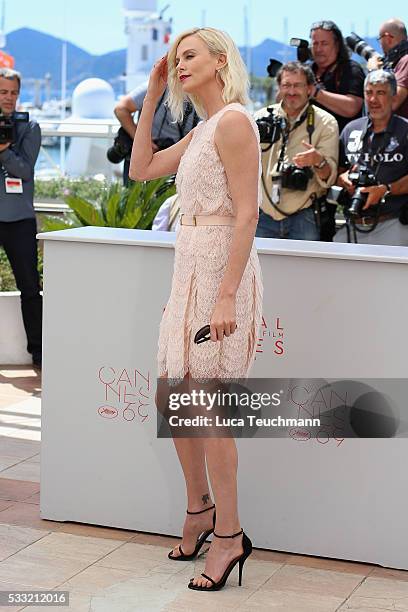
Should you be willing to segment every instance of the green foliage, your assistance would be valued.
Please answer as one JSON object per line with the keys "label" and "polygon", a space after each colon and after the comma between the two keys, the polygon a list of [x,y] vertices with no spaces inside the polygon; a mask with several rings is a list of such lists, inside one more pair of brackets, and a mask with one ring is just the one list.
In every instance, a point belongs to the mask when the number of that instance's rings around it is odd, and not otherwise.
{"label": "green foliage", "polygon": [[15,280],[9,263],[3,248],[0,246],[0,291],[16,291]]}
{"label": "green foliage", "polygon": [[57,200],[62,201],[67,194],[76,195],[83,198],[93,200],[97,199],[102,189],[106,189],[108,185],[107,181],[102,181],[91,178],[76,179],[64,178],[56,178],[51,180],[35,179],[35,201],[50,200]]}
{"label": "green foliage", "polygon": [[45,217],[42,224],[43,231],[52,231],[82,226],[97,226],[127,228],[150,229],[154,218],[163,202],[176,191],[173,181],[168,178],[161,178],[146,182],[139,182],[131,183],[129,187],[124,187],[117,183],[99,189],[98,197],[90,201],[81,195],[71,193],[66,194],[64,199],[72,211],[61,218],[54,216]]}
{"label": "green foliage", "polygon": [[274,90],[276,86],[275,79],[270,78],[269,76],[265,77],[258,77],[252,74],[250,78],[251,86],[251,99],[265,98],[265,102],[262,103],[262,106],[267,106],[275,102]]}
{"label": "green foliage", "polygon": [[[17,290],[13,273],[10,265],[4,250],[1,246],[0,248],[0,292],[13,291]],[[39,248],[38,253],[38,270],[40,274],[41,283],[42,283],[43,261],[42,252]]]}

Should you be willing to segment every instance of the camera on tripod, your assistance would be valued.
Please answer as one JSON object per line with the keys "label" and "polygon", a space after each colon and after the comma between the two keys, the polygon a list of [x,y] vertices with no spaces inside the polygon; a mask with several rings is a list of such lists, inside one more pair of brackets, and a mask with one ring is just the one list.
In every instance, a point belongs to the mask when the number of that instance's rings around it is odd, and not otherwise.
{"label": "camera on tripod", "polygon": [[29,119],[29,113],[25,112],[15,112],[10,115],[5,115],[0,107],[0,144],[4,144],[11,143],[15,142],[16,138],[16,127],[17,123],[22,122],[28,123]]}
{"label": "camera on tripod", "polygon": [[347,214],[351,217],[361,217],[364,205],[365,205],[368,197],[368,193],[362,193],[360,188],[374,186],[379,184],[372,170],[367,165],[359,165],[353,171],[349,172],[349,179],[356,188],[354,194],[348,198]]}
{"label": "camera on tripod", "polygon": [[267,144],[272,145],[278,141],[281,137],[282,133],[286,128],[286,122],[285,118],[274,114],[273,107],[267,107],[268,115],[257,120],[256,123],[258,127],[260,138],[260,142],[263,144]]}

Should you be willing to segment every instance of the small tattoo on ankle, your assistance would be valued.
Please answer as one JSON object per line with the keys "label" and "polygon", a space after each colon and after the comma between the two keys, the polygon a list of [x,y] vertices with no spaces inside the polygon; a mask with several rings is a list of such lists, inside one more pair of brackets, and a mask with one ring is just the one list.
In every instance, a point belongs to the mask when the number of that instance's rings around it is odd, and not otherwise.
{"label": "small tattoo on ankle", "polygon": [[202,500],[204,505],[208,504],[210,497],[208,493],[202,496]]}

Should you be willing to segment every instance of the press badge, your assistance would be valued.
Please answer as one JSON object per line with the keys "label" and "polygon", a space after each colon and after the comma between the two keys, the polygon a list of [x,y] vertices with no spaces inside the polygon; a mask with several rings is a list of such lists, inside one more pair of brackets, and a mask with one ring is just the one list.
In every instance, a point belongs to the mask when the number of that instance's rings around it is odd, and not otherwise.
{"label": "press badge", "polygon": [[274,183],[272,186],[271,201],[272,199],[273,204],[278,204],[280,201],[280,186],[278,183]]}
{"label": "press badge", "polygon": [[5,180],[5,187],[6,193],[13,194],[22,194],[23,192],[22,179],[20,178],[16,178],[6,177]]}

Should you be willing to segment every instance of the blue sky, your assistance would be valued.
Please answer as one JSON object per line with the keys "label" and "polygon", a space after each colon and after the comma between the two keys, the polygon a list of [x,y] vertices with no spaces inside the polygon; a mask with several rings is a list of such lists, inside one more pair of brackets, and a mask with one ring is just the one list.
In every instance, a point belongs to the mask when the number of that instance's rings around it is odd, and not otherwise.
{"label": "blue sky", "polygon": [[[190,27],[203,24],[227,30],[241,46],[244,42],[243,6],[247,5],[250,19],[250,41],[253,46],[268,37],[281,41],[285,38],[284,18],[287,17],[287,31],[290,36],[308,37],[310,23],[322,19],[331,19],[336,21],[346,36],[352,29],[362,36],[377,34],[380,23],[387,18],[397,16],[408,21],[405,8],[407,1],[393,0],[391,14],[385,6],[363,0],[343,0],[328,8],[328,2],[321,0],[306,2],[297,0],[276,2],[269,0],[158,0],[159,9],[170,3],[170,8],[165,14],[173,17],[173,31],[178,32]],[[6,32],[23,27],[29,27],[61,37],[65,36],[68,40],[92,53],[100,54],[127,46],[121,0],[6,0]]]}

